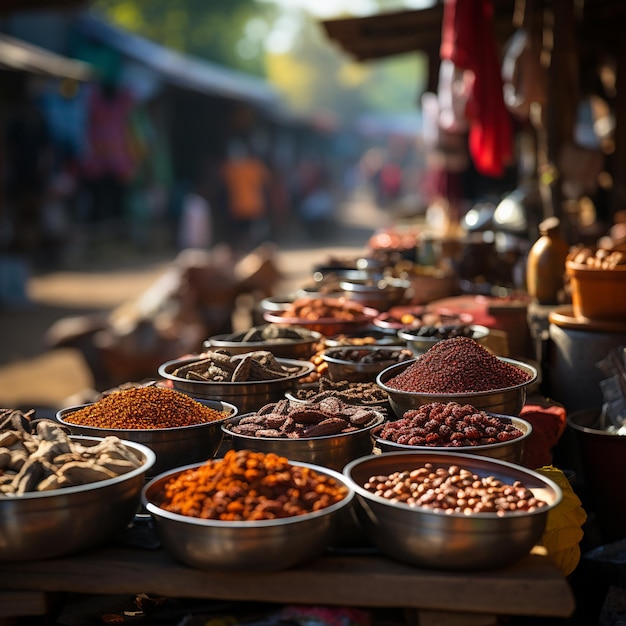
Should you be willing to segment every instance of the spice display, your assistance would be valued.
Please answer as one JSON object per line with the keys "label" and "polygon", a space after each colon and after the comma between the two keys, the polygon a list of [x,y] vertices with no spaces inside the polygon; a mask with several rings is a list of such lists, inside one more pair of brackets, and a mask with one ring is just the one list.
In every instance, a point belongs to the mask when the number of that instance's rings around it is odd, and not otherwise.
{"label": "spice display", "polygon": [[295,318],[309,320],[314,320],[332,318],[339,320],[349,321],[361,318],[364,313],[364,307],[359,304],[342,297],[335,298],[321,297],[314,298],[308,297],[295,299],[284,312],[283,315],[286,318]]}
{"label": "spice display", "polygon": [[119,438],[110,435],[94,446],[83,445],[71,439],[62,426],[51,420],[32,420],[32,412],[25,413],[9,409],[0,409],[0,494],[6,496],[20,496],[29,492],[48,491],[96,482],[117,477],[141,466],[142,461],[126,447]]}
{"label": "spice display", "polygon": [[339,347],[328,349],[324,352],[326,356],[331,358],[354,363],[360,363],[365,364],[370,363],[393,362],[400,362],[413,358],[413,353],[409,350],[401,348],[377,347],[368,348],[352,347]]}
{"label": "spice display", "polygon": [[424,354],[402,372],[386,381],[386,386],[403,391],[429,393],[470,393],[508,388],[528,382],[531,376],[528,372],[496,357],[474,340],[466,337],[458,337],[442,340],[434,345]]}
{"label": "spice display", "polygon": [[493,513],[499,516],[521,512],[531,512],[548,504],[536,496],[518,480],[508,484],[492,476],[481,477],[468,469],[455,465],[436,467],[431,463],[426,463],[410,471],[398,471],[387,475],[370,477],[363,487],[378,496],[413,507],[424,507],[447,514],[458,513],[469,515],[480,513]]}
{"label": "spice display", "polygon": [[266,405],[254,414],[243,416],[228,429],[234,433],[257,437],[273,437],[299,439],[333,435],[360,430],[376,423],[386,416],[384,412],[368,407],[349,404],[335,397],[328,397],[316,403],[292,403],[287,399]]}
{"label": "spice display", "polygon": [[325,508],[347,497],[348,489],[332,477],[303,466],[292,464],[284,457],[273,453],[263,453],[244,450],[238,451],[228,450],[222,459],[211,460],[196,468],[184,471],[167,482],[160,497],[156,502],[159,507],[171,512],[192,517],[228,521],[245,521],[268,520],[302,515]]}
{"label": "spice display", "polygon": [[249,342],[288,343],[296,341],[309,340],[315,336],[308,329],[288,326],[284,326],[273,324],[258,325],[245,330],[234,332],[222,338],[229,341],[235,341],[244,343]]}
{"label": "spice display", "polygon": [[226,350],[216,350],[203,353],[201,357],[175,369],[172,373],[175,376],[189,380],[221,382],[243,382],[269,380],[274,380],[288,377],[302,372],[304,368],[297,366],[287,366],[278,362],[271,352],[262,350],[246,353],[242,355],[232,355]]}
{"label": "spice display", "polygon": [[74,411],[68,412],[62,417],[64,421],[73,424],[97,428],[134,430],[147,429],[177,428],[212,422],[229,417],[228,411],[221,411],[207,406],[180,392],[167,388],[154,385],[137,387],[114,392],[91,404]]}
{"label": "spice display", "polygon": [[314,384],[308,387],[303,386],[294,390],[292,394],[296,399],[309,402],[319,402],[330,397],[335,397],[349,404],[359,404],[363,405],[372,404],[378,404],[388,401],[388,394],[374,382],[353,382],[342,380],[338,381],[334,381],[327,377],[322,377]]}
{"label": "spice display", "polygon": [[524,433],[510,422],[506,422],[469,404],[433,402],[405,412],[401,419],[385,423],[377,434],[380,439],[406,445],[448,447],[477,446],[509,441],[521,437]]}

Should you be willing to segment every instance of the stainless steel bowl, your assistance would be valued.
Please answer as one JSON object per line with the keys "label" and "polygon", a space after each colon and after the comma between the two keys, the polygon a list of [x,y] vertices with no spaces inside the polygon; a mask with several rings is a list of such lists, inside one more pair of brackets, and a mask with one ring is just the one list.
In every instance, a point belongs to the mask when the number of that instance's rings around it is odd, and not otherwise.
{"label": "stainless steel bowl", "polygon": [[474,446],[455,447],[414,445],[402,444],[379,437],[383,425],[378,426],[371,431],[375,447],[384,453],[388,452],[409,451],[440,452],[460,452],[466,454],[477,455],[513,463],[520,464],[525,446],[532,432],[532,424],[523,418],[491,414],[504,422],[513,425],[523,433],[520,437],[508,441]]}
{"label": "stainless steel bowl", "polygon": [[125,440],[145,445],[155,453],[156,459],[147,476],[152,477],[170,469],[192,462],[200,462],[212,458],[218,450],[223,439],[222,423],[238,414],[238,409],[235,405],[221,401],[195,399],[204,405],[227,414],[224,418],[213,422],[181,427],[153,429],[121,429],[92,427],[74,424],[66,418],[86,405],[69,407],[59,410],[55,419],[68,428],[71,434],[96,437],[102,437],[113,435]]}
{"label": "stainless steel bowl", "polygon": [[[144,445],[124,440],[125,447],[142,461],[140,467],[118,477],[85,485],[44,492],[33,492],[18,496],[0,496],[0,561],[23,561],[44,559],[62,556],[93,548],[104,544],[126,528],[139,508],[141,493],[147,472],[153,467],[155,460],[154,452]],[[103,438],[71,436],[72,440],[86,446],[97,445]]]}
{"label": "stainless steel bowl", "polygon": [[284,397],[284,393],[292,388],[297,384],[298,380],[311,374],[316,366],[310,361],[295,359],[275,359],[279,364],[288,367],[298,367],[297,373],[284,377],[270,380],[231,382],[203,381],[190,380],[174,375],[173,372],[181,366],[199,360],[199,356],[191,358],[174,360],[163,363],[158,369],[159,375],[173,383],[173,388],[197,399],[218,400],[224,402],[231,403],[237,406],[239,413],[248,413],[257,410],[266,404],[277,401]]}
{"label": "stainless steel bowl", "polygon": [[239,341],[232,339],[232,334],[224,334],[214,335],[204,342],[204,348],[208,350],[221,348],[227,350],[231,355],[242,354],[254,351],[269,351],[277,358],[300,359],[309,359],[316,351],[317,346],[322,340],[322,335],[318,332],[306,329],[300,329],[303,335],[301,339],[282,338],[278,340],[267,339],[262,341]]}
{"label": "stainless steel bowl", "polygon": [[[296,566],[321,555],[334,540],[341,520],[341,513],[351,506],[355,494],[350,487],[345,498],[331,506],[312,513],[282,519],[254,521],[224,521],[200,519],[168,512],[156,505],[155,500],[166,482],[187,469],[198,466],[190,465],[158,476],[147,484],[142,493],[142,502],[153,518],[156,530],[166,550],[176,559],[195,568],[205,569],[257,571],[276,571]],[[331,469],[303,463],[297,465],[310,467],[320,474],[331,476],[340,483],[347,486],[345,477]]]}
{"label": "stainless steel bowl", "polygon": [[[377,375],[389,366],[405,360],[411,360],[413,356],[412,352],[408,349],[397,346],[366,345],[360,346],[329,347],[320,352],[320,356],[327,365],[329,378],[334,381],[366,382],[375,381]],[[387,355],[390,357],[384,360],[372,361],[359,361],[341,358],[347,350],[356,351],[367,356],[367,353],[378,353],[382,356]]]}
{"label": "stainless steel bowl", "polygon": [[[404,328],[397,331],[398,338],[402,339],[411,350],[416,357],[428,351],[432,346],[449,337],[434,337],[422,336],[418,335],[419,329],[412,330]],[[484,326],[471,324],[467,327],[472,331],[471,338],[479,343],[483,343],[489,334],[489,328]],[[459,324],[442,326],[443,328],[450,331],[459,327]]]}
{"label": "stainless steel bowl", "polygon": [[348,280],[348,279],[340,281],[339,286],[345,296],[351,300],[380,311],[386,311],[390,308],[396,306],[406,303],[409,299],[408,295],[411,288],[411,283],[407,280],[396,278],[385,277],[378,279]]}
{"label": "stainless steel bowl", "polygon": [[386,382],[414,363],[416,359],[390,366],[378,374],[376,381],[378,385],[388,393],[390,405],[397,416],[402,417],[406,411],[431,402],[457,402],[461,404],[470,404],[478,409],[493,413],[514,416],[518,416],[525,403],[527,394],[527,387],[534,382],[538,374],[535,367],[517,360],[503,357],[497,358],[516,367],[528,373],[530,378],[525,382],[511,387],[487,391],[464,393],[431,393],[403,391],[389,387]]}
{"label": "stainless steel bowl", "polygon": [[[359,523],[368,539],[383,553],[395,559],[422,567],[451,570],[479,570],[499,568],[511,564],[524,557],[538,543],[544,532],[548,514],[562,500],[562,493],[557,484],[538,473],[507,462],[474,455],[445,452],[390,452],[356,459],[348,464],[343,471],[356,494],[354,509]],[[448,514],[387,500],[366,490],[363,486],[371,476],[385,476],[397,471],[411,470],[423,466],[428,461],[436,467],[448,467],[453,464],[465,468],[482,477],[492,476],[508,483],[518,480],[548,504],[531,512],[515,512],[502,516],[492,513],[476,513],[469,515],[458,513]]]}
{"label": "stainless steel bowl", "polygon": [[240,434],[232,431],[231,427],[239,422],[245,415],[240,415],[226,422],[221,426],[224,432],[232,441],[234,450],[249,450],[266,453],[272,452],[294,461],[314,464],[339,471],[350,461],[359,457],[370,454],[373,449],[373,442],[370,433],[373,428],[381,424],[386,419],[382,411],[380,416],[370,425],[362,429],[350,432],[318,437],[302,438],[261,437]]}

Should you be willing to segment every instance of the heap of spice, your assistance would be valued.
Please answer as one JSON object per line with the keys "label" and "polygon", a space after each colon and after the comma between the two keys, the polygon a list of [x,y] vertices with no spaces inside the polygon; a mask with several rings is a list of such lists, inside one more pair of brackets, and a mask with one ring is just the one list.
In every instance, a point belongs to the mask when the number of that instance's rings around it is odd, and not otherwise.
{"label": "heap of spice", "polygon": [[403,371],[385,382],[387,387],[404,391],[426,393],[470,393],[497,390],[516,386],[528,382],[531,377],[530,373],[496,357],[484,347],[472,339],[465,337],[455,337],[438,342]]}
{"label": "heap of spice", "polygon": [[67,423],[96,428],[137,430],[150,429],[176,428],[208,423],[227,418],[231,413],[209,407],[180,392],[165,387],[151,385],[117,391],[105,396],[96,402],[64,415],[63,420]]}
{"label": "heap of spice", "polygon": [[468,404],[433,402],[405,412],[401,419],[385,423],[377,435],[380,439],[406,445],[446,447],[456,447],[486,445],[509,441],[521,437],[524,433],[512,423],[491,415]]}
{"label": "heap of spice", "polygon": [[155,502],[159,507],[171,512],[191,517],[227,521],[250,521],[275,519],[302,515],[328,507],[344,499],[348,494],[348,489],[332,477],[308,467],[289,463],[288,459],[274,453],[264,453],[245,450],[238,451],[228,450],[222,459],[213,459],[196,468],[190,468],[171,478],[165,485]]}

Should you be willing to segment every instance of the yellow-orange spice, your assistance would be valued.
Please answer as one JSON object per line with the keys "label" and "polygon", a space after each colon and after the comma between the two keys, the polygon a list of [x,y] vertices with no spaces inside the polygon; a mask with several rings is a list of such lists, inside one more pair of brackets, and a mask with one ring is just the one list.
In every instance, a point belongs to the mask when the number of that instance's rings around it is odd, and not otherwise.
{"label": "yellow-orange spice", "polygon": [[160,386],[153,385],[141,387],[134,387],[114,392],[93,403],[75,411],[69,412],[63,416],[64,421],[78,425],[100,428],[127,429],[132,430],[170,428],[181,427],[213,422],[228,417],[229,413],[209,407],[180,392]]}
{"label": "yellow-orange spice", "polygon": [[222,459],[213,459],[196,468],[183,471],[165,484],[158,506],[171,512],[193,517],[226,521],[247,521],[275,519],[301,515],[328,507],[346,497],[348,489],[332,477],[318,472],[311,468],[291,464],[288,459],[274,453],[264,453],[245,450],[228,450]]}

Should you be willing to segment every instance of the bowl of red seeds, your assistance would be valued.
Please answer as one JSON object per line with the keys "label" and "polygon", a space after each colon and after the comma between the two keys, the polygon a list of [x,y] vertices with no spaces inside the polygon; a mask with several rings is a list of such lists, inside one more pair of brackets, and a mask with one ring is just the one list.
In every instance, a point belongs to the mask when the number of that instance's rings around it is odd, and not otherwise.
{"label": "bowl of red seeds", "polygon": [[189,462],[200,462],[215,456],[223,440],[222,423],[238,414],[238,407],[224,401],[196,400],[181,392],[157,385],[147,385],[118,390],[103,396],[97,402],[63,408],[57,412],[56,419],[74,435],[105,437],[111,435],[148,446],[156,454],[156,461],[147,476],[151,477]]}
{"label": "bowl of red seeds", "polygon": [[497,414],[518,416],[526,401],[527,389],[538,377],[537,369],[531,365],[511,358],[496,356],[475,340],[465,337],[455,337],[438,342],[420,357],[390,366],[378,374],[375,382],[387,392],[392,410],[400,419],[407,411],[432,402],[454,402],[471,405],[478,409]]}
{"label": "bowl of red seeds", "polygon": [[490,413],[477,409],[469,404],[460,404],[456,402],[432,402],[406,412],[402,418],[384,423],[371,430],[375,448],[383,452],[418,450],[433,451],[453,451],[479,455],[519,464],[522,458],[524,447],[532,432],[532,424],[521,418]]}

